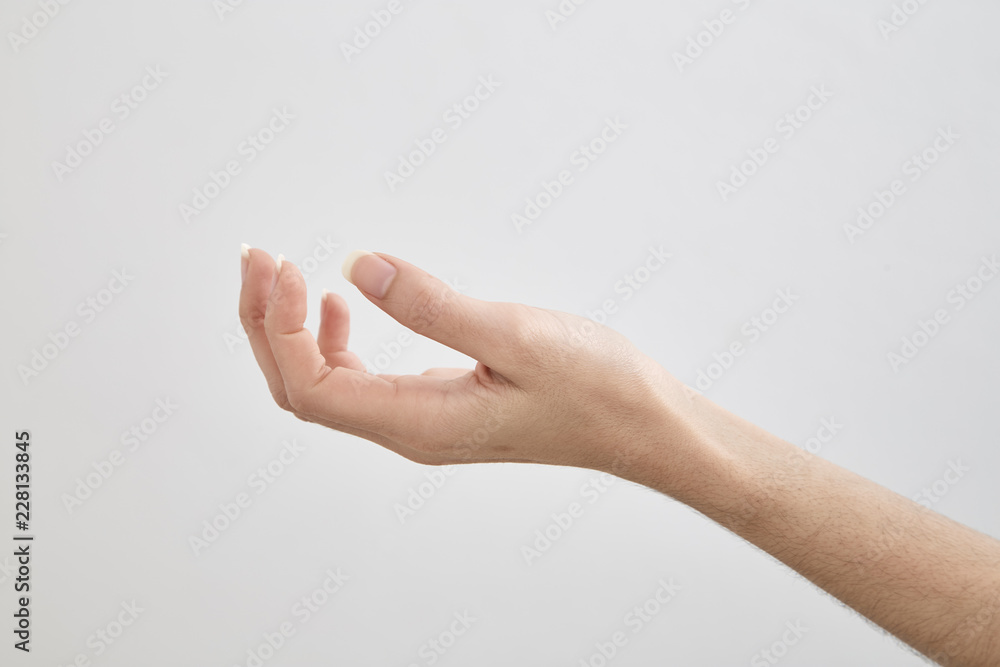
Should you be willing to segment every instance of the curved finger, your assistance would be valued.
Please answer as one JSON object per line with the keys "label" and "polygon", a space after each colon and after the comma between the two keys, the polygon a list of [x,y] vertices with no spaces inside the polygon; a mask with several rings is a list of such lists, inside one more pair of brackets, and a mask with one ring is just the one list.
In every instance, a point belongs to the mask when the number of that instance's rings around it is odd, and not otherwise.
{"label": "curved finger", "polygon": [[[437,387],[409,382],[391,382],[360,370],[342,366],[329,366],[310,332],[304,328],[306,313],[306,291],[303,276],[293,264],[284,261],[266,305],[264,329],[282,379],[289,402],[295,411],[395,438],[400,433],[406,433],[409,426],[426,418],[429,403],[440,399],[434,395]],[[441,379],[411,376],[432,383],[445,383]]]}
{"label": "curved finger", "polygon": [[287,410],[291,410],[280,371],[271,350],[264,326],[267,303],[276,269],[276,264],[269,254],[262,250],[254,248],[244,248],[243,253],[246,266],[239,302],[239,315],[241,323],[246,333],[255,358],[265,378],[272,397],[279,406]]}
{"label": "curved finger", "polygon": [[350,317],[348,305],[341,295],[324,290],[320,305],[321,313],[319,330],[317,336],[317,343],[321,353],[330,367],[343,366],[356,370],[365,371],[364,363],[353,353],[349,352],[347,348],[350,326]]}
{"label": "curved finger", "polygon": [[[264,375],[273,398],[283,409],[296,413],[288,399],[280,369],[272,352],[264,326],[267,305],[276,269],[276,262],[263,250],[246,247],[242,251],[246,266],[239,301],[239,313],[241,322],[247,334],[256,360]],[[295,413],[299,418],[376,443],[397,454],[419,463],[430,464],[438,462],[420,452],[415,451],[390,438],[366,429],[345,424],[326,418]]]}

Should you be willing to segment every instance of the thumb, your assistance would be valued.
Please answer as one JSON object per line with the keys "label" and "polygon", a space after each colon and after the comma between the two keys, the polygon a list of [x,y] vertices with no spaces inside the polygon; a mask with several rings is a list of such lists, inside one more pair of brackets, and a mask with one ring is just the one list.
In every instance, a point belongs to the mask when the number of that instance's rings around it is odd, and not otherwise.
{"label": "thumb", "polygon": [[419,334],[437,341],[491,367],[503,363],[510,340],[515,337],[510,335],[511,315],[505,304],[480,300],[461,294],[442,281],[410,263],[386,254],[355,250],[345,260],[342,270],[345,277],[353,284],[373,303],[401,324]]}

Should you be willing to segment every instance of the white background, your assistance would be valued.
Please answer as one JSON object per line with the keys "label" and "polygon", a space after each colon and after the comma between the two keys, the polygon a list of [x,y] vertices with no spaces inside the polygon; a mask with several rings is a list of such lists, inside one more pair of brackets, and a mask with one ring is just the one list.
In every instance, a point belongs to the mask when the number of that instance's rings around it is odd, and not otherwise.
{"label": "white background", "polygon": [[[238,323],[239,244],[245,242],[308,268],[312,331],[322,287],[341,292],[353,309],[352,349],[371,362],[403,329],[342,279],[340,263],[355,248],[389,252],[486,299],[522,302],[584,315],[615,299],[611,325],[689,385],[735,340],[747,350],[703,393],[730,410],[803,447],[831,417],[843,426],[819,454],[911,498],[938,484],[933,509],[991,535],[1000,535],[996,406],[1000,281],[988,282],[959,310],[953,291],[999,250],[998,4],[982,0],[925,3],[895,31],[890,1],[588,2],[552,27],[556,0],[402,2],[402,12],[350,60],[341,49],[385,2],[250,2],[222,15],[209,0],[142,3],[113,0],[68,2],[31,39],[11,40],[41,8],[30,0],[4,0],[0,52],[0,277],[3,281],[0,440],[1,542],[13,545],[13,433],[32,431],[32,653],[12,650],[13,546],[0,548],[0,664],[68,665],[81,653],[95,665],[246,665],[266,634],[291,621],[296,633],[264,665],[428,665],[427,648],[465,610],[476,620],[436,665],[600,665],[595,646],[621,630],[629,638],[610,665],[750,665],[796,621],[807,630],[780,665],[919,665],[922,659],[752,546],[659,493],[619,480],[592,504],[580,493],[590,470],[511,464],[462,466],[404,523],[397,511],[433,472],[360,439],[299,421],[275,406]],[[391,359],[391,373],[473,362],[422,338]],[[449,138],[394,192],[384,176],[439,126]],[[518,230],[511,218],[564,168],[575,180],[533,223]],[[781,146],[737,192],[723,199],[717,186],[771,136]],[[530,565],[521,552],[574,500],[585,513]],[[241,492],[253,502],[197,556],[189,541]],[[338,568],[350,578],[306,624],[292,607]],[[625,624],[626,615],[653,595],[662,577],[681,588],[638,634]],[[180,209],[234,158],[242,172],[198,214],[185,219]],[[305,451],[259,496],[247,480],[294,439]],[[897,178],[907,187],[880,219],[853,238],[844,229]],[[274,109],[286,109],[295,119],[250,163],[238,146],[267,125]],[[889,359],[941,307],[950,318],[911,360],[894,368]],[[673,256],[627,300],[614,286],[644,264],[651,244]],[[583,173],[570,160],[599,134],[608,118],[628,126]],[[742,326],[768,309],[780,290],[791,290],[795,305],[752,343]],[[903,170],[945,128],[959,137],[916,182]],[[106,117],[115,126],[70,174],[53,167]],[[443,114],[476,90],[480,76],[501,84],[458,129]],[[133,452],[120,439],[152,415],[158,398],[180,406]],[[115,100],[141,84],[148,66],[167,75],[124,120],[113,111]],[[733,18],[694,61],[680,68],[675,58],[725,9]],[[100,656],[96,636],[133,599],[144,611]],[[66,503],[115,449],[125,461],[82,502]],[[101,295],[117,269],[134,278],[91,320],[77,306]],[[775,124],[796,109],[809,119],[789,138]],[[81,327],[62,349],[44,346],[71,322]],[[820,109],[801,111],[815,86],[833,94]],[[968,469],[953,485],[942,481],[954,461]]]}

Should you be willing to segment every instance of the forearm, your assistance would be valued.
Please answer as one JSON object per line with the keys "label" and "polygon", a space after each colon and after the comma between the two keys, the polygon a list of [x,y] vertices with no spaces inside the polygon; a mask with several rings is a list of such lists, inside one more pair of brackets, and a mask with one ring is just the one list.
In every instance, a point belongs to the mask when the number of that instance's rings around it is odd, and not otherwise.
{"label": "forearm", "polygon": [[[879,485],[782,440],[696,394],[682,395],[671,387],[660,430],[671,440],[668,447],[658,447],[656,439],[641,441],[629,450],[629,465],[615,464],[615,473],[676,498],[753,543],[913,647],[944,665],[1000,665],[1000,542],[934,512]],[[675,451],[679,456],[656,454]]]}

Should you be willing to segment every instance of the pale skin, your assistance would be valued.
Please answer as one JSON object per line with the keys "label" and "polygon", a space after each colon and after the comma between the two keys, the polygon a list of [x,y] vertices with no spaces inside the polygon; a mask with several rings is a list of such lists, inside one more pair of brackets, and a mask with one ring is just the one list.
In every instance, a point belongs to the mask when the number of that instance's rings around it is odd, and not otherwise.
{"label": "pale skin", "polygon": [[291,262],[277,262],[261,249],[244,250],[239,315],[275,402],[301,419],[365,438],[420,464],[520,462],[579,467],[614,474],[683,502],[778,559],[913,648],[942,665],[980,667],[1000,665],[1000,542],[787,442],[729,412],[680,382],[616,331],[571,314],[514,303],[484,301],[456,292],[418,267],[385,253],[352,255],[345,264],[346,275],[368,300],[408,328],[477,360],[475,369],[433,368],[420,375],[370,374],[348,346],[349,312],[343,297],[328,292],[321,301],[321,324],[316,338],[304,326],[307,297],[303,276]]}

